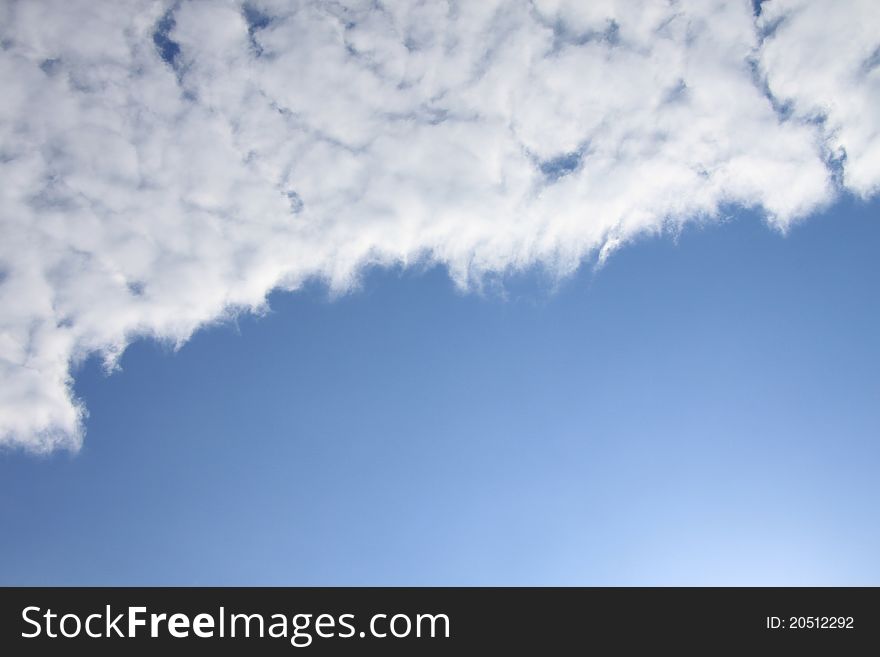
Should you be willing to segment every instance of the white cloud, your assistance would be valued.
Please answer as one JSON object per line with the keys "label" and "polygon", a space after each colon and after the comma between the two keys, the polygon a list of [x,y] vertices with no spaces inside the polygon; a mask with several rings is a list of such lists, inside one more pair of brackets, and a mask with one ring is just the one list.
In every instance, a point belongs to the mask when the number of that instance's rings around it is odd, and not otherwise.
{"label": "white cloud", "polygon": [[864,197],[876,193],[880,184],[880,44],[880,10],[873,0],[853,0],[842,3],[822,2],[766,2],[759,23],[761,30],[768,33],[761,51],[761,65],[771,92],[783,103],[788,103],[796,119],[822,122],[822,137],[830,158],[844,158],[843,179],[847,188]]}
{"label": "white cloud", "polygon": [[0,443],[41,451],[80,445],[84,409],[71,396],[69,366],[90,353],[102,353],[110,366],[132,338],[145,335],[182,343],[199,327],[234,310],[259,308],[272,288],[295,288],[312,276],[341,289],[350,285],[364,263],[442,262],[461,286],[473,285],[484,274],[541,264],[563,276],[589,255],[604,257],[635,236],[717,213],[720,203],[763,208],[772,224],[782,229],[831,200],[840,187],[868,197],[880,183],[880,50],[880,15],[871,2],[765,1],[757,18],[750,2],[684,1],[322,2],[318,1],[184,2],[172,6],[148,1],[37,0],[0,6],[0,354]]}

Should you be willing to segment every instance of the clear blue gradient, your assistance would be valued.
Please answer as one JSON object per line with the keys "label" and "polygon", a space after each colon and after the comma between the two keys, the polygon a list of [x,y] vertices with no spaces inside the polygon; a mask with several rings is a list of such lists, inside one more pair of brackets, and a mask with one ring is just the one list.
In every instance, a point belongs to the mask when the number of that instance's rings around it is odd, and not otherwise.
{"label": "clear blue gradient", "polygon": [[142,340],[124,354],[122,371],[107,378],[93,359],[78,371],[76,389],[91,411],[82,453],[36,458],[19,453],[0,454],[0,584],[352,585],[557,584],[880,584],[880,205],[845,201],[782,237],[745,212],[721,225],[687,229],[678,239],[650,238],[621,250],[597,273],[588,266],[556,289],[536,271],[505,280],[506,294],[462,295],[441,271],[372,271],[356,293],[331,301],[322,287],[272,297],[270,315],[203,330],[179,352]]}

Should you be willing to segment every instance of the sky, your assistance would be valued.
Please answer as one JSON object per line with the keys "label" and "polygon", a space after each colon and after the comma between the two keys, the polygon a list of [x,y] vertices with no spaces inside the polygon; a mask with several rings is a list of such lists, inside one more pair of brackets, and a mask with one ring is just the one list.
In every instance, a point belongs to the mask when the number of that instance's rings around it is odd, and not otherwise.
{"label": "sky", "polygon": [[[482,1],[240,0],[12,0],[0,4],[0,467],[3,473],[3,580],[29,582],[440,583],[786,581],[875,581],[871,472],[876,424],[874,248],[880,171],[880,17],[873,0],[488,0]],[[782,557],[793,545],[804,546],[794,562]]]}
{"label": "sky", "polygon": [[0,461],[0,580],[3,584],[408,585],[878,584],[880,543],[880,367],[879,204],[846,201],[782,237],[752,213],[734,213],[722,224],[685,230],[677,240],[649,238],[624,249],[598,271],[587,265],[558,286],[542,272],[525,273],[485,296],[458,292],[444,271],[374,270],[354,293],[334,299],[323,286],[271,296],[271,312],[202,330],[178,352],[146,339],[133,344],[121,359],[122,371],[106,376],[95,359],[77,369],[76,391],[90,407],[87,438],[79,453],[7,454]]}

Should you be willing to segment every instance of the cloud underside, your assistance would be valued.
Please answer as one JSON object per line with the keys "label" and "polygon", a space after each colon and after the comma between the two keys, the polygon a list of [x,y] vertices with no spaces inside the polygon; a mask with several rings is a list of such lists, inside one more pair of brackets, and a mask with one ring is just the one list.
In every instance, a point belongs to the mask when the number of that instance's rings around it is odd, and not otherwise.
{"label": "cloud underside", "polygon": [[487,275],[540,266],[562,277],[588,257],[602,259],[634,237],[716,217],[720,208],[731,204],[760,209],[775,228],[784,229],[845,191],[868,198],[880,183],[880,18],[875,2],[713,1],[353,2],[103,2],[62,0],[4,3],[0,9],[0,398],[0,443],[40,451],[80,446],[85,408],[71,394],[70,365],[97,352],[112,366],[131,339],[145,335],[181,344],[200,326],[238,311],[260,309],[271,289],[295,289],[315,277],[342,291],[352,285],[365,264],[441,263],[461,287],[474,287]]}

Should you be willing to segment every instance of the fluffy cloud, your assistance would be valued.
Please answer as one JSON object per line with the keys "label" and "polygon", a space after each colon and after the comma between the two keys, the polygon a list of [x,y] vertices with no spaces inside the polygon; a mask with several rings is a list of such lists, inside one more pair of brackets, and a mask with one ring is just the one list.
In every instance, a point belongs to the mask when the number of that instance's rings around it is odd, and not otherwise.
{"label": "fluffy cloud", "polygon": [[634,237],[713,217],[722,203],[761,208],[780,230],[829,201],[842,189],[867,197],[880,185],[880,15],[872,1],[673,1],[314,1],[191,2],[35,0],[0,4],[0,393],[0,443],[40,451],[79,447],[85,409],[71,395],[70,365],[92,353],[102,353],[110,369],[131,339],[145,335],[182,344],[198,327],[234,312],[261,308],[270,289],[294,289],[315,276],[345,290],[365,264],[440,262],[464,288],[478,283],[484,275],[540,264],[563,276],[586,257],[604,257]]}

